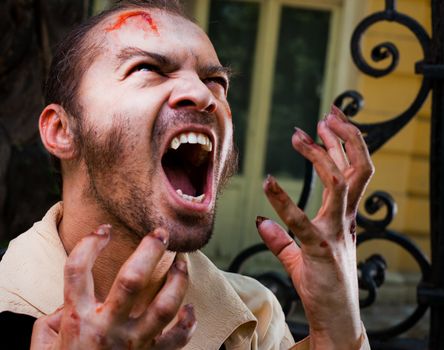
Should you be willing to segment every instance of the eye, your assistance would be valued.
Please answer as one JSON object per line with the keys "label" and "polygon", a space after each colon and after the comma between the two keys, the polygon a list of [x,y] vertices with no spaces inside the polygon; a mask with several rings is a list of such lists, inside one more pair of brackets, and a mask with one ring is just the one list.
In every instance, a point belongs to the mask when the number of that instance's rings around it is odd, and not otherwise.
{"label": "eye", "polygon": [[131,69],[128,74],[129,75],[136,72],[153,72],[163,75],[159,67],[153,64],[145,63],[141,63],[136,65],[132,68]]}
{"label": "eye", "polygon": [[222,86],[225,92],[228,88],[228,80],[224,77],[220,76],[216,76],[214,77],[210,77],[203,80],[205,83],[209,83],[213,82],[218,84]]}

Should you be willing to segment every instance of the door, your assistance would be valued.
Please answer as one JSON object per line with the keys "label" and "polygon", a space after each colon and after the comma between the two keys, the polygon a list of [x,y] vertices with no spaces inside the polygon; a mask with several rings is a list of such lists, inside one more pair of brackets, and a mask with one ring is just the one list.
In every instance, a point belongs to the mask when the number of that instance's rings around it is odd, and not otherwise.
{"label": "door", "polygon": [[[222,63],[231,67],[234,72],[228,98],[232,108],[236,144],[239,150],[239,172],[221,194],[218,204],[214,237],[204,251],[221,267],[225,267],[241,249],[260,241],[255,226],[256,214],[277,219],[262,190],[262,183],[267,174],[274,175],[288,192],[297,200],[302,187],[304,171],[304,161],[292,148],[290,140],[295,126],[302,128],[314,137],[318,120],[328,108],[330,101],[323,100],[328,82],[328,66],[332,55],[330,46],[337,1],[281,1],[277,0],[247,1],[212,0],[209,4],[207,30]],[[317,203],[311,203],[314,208]]]}

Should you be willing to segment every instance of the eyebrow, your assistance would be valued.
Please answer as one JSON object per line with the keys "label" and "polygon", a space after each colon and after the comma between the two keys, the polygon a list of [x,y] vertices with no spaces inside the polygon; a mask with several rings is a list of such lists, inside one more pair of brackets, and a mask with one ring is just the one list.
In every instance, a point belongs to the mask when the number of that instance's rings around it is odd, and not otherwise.
{"label": "eyebrow", "polygon": [[[147,57],[154,60],[163,68],[169,70],[175,70],[180,67],[180,63],[177,59],[173,59],[164,55],[157,53],[146,51],[136,47],[128,47],[121,50],[117,56],[117,69],[121,67],[126,61],[134,57]],[[224,74],[228,80],[232,75],[232,71],[230,67],[219,65],[206,65],[204,66],[198,66],[197,70],[199,75],[200,76],[209,77],[218,74]]]}
{"label": "eyebrow", "polygon": [[202,67],[198,68],[200,75],[207,76],[209,77],[217,74],[221,74],[225,75],[227,79],[230,79],[233,73],[231,68],[226,66],[218,65],[210,65]]}
{"label": "eyebrow", "polygon": [[146,51],[139,48],[133,47],[128,47],[121,50],[117,56],[118,63],[117,64],[117,69],[124,63],[131,58],[139,56],[146,57],[150,58],[154,60],[163,67],[169,67],[174,68],[179,66],[179,62],[171,59],[164,55],[156,53]]}

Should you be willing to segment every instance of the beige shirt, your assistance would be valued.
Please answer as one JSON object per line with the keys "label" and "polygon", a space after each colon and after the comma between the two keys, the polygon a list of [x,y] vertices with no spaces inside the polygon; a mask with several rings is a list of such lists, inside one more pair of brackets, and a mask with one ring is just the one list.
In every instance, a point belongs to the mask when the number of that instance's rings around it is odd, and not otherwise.
{"label": "beige shirt", "polygon": [[[297,344],[295,344],[286,324],[284,315],[278,301],[270,291],[255,280],[241,275],[224,272],[215,267],[201,252],[185,254],[188,261],[189,285],[184,303],[193,303],[197,320],[197,328],[190,342],[184,349],[191,350],[218,350],[224,342],[227,350],[276,349],[309,350],[309,337]],[[41,221],[34,224],[32,228],[12,241],[0,265],[0,312],[7,311],[38,317],[51,313],[63,303],[63,269],[67,256],[57,231],[57,226],[62,216],[62,204],[59,203],[52,207]],[[363,339],[361,350],[369,349],[367,340]]]}

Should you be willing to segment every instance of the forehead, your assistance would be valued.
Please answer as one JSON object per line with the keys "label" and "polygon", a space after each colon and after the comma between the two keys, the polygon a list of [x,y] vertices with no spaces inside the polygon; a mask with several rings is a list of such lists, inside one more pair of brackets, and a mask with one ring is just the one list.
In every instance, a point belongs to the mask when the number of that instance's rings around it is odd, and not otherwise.
{"label": "forehead", "polygon": [[128,47],[136,47],[147,51],[154,52],[166,55],[173,55],[177,60],[188,61],[193,60],[199,63],[219,63],[216,52],[208,37],[204,31],[195,24],[184,18],[162,10],[154,9],[149,10],[143,9],[128,9],[114,14],[109,17],[95,29],[103,40],[102,47],[106,52],[116,56],[123,50]]}

